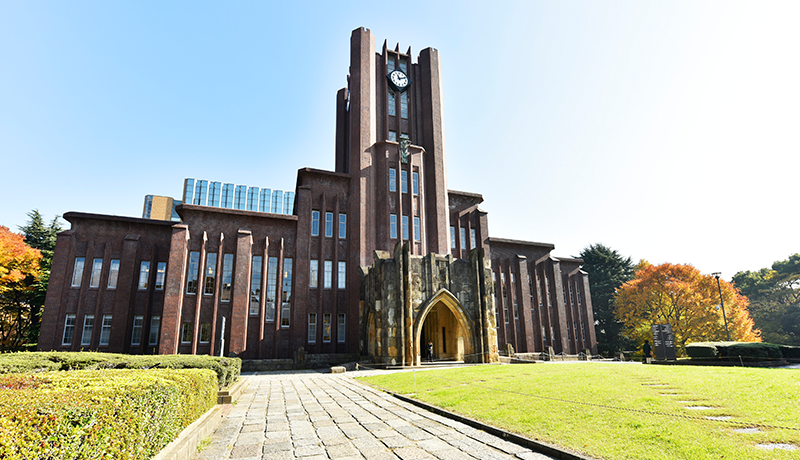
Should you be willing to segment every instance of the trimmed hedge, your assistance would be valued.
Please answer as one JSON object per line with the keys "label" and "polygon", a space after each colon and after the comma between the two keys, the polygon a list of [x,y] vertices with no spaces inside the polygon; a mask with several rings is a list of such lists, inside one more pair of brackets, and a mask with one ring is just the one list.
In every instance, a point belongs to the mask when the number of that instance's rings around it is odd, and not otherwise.
{"label": "trimmed hedge", "polygon": [[0,458],[27,460],[40,459],[150,459],[175,438],[187,426],[216,404],[217,392],[217,377],[209,369],[175,370],[154,369],[150,370],[85,370],[70,372],[56,372],[0,375]]}
{"label": "trimmed hedge", "polygon": [[148,369],[152,368],[167,369],[211,369],[217,374],[219,388],[226,388],[235,382],[241,371],[241,358],[232,358],[214,357],[206,355],[132,355],[92,352],[18,352],[12,353],[0,354],[0,374],[11,373],[53,371],[59,370],[124,369]]}
{"label": "trimmed hedge", "polygon": [[782,350],[778,345],[768,343],[756,342],[699,342],[686,345],[686,351],[690,358],[695,359],[719,359],[728,360],[732,359],[761,360],[778,360],[783,359]]}
{"label": "trimmed hedge", "polygon": [[779,348],[784,358],[789,359],[800,359],[800,347],[796,346],[789,346],[781,345]]}

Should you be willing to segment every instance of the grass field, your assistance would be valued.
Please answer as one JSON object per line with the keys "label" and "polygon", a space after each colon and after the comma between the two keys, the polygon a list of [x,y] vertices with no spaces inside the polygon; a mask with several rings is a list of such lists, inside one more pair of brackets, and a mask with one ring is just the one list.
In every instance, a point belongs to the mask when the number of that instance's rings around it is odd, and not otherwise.
{"label": "grass field", "polygon": [[[739,459],[743,460],[800,458],[800,370],[595,363],[541,363],[526,365],[492,365],[379,375],[362,378],[365,383],[400,394],[412,395],[417,399],[528,437],[563,446],[593,457],[612,460],[625,459]],[[758,444],[790,444],[798,447],[795,451],[759,449]],[[757,428],[756,432],[735,432],[743,428]]]}

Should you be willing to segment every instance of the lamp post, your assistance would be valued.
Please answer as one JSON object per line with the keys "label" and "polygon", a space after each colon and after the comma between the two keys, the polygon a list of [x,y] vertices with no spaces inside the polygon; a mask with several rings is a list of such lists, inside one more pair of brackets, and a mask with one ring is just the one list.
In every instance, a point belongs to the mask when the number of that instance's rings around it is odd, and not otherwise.
{"label": "lamp post", "polygon": [[718,285],[719,297],[720,301],[720,305],[722,309],[723,317],[726,331],[727,339],[729,342],[731,341],[725,311],[724,304],[722,296],[720,280],[721,272],[716,272],[711,274],[716,278]]}

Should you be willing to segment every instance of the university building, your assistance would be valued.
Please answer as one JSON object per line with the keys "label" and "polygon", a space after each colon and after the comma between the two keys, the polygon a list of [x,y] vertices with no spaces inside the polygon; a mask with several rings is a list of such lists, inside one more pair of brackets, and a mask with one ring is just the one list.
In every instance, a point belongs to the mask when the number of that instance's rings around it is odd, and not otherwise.
{"label": "university building", "polygon": [[413,61],[411,50],[377,48],[370,30],[362,28],[352,31],[348,85],[336,94],[335,171],[300,168],[293,193],[189,179],[185,180],[182,201],[150,199],[151,219],[69,212],[63,216],[72,226],[58,236],[39,342],[39,350],[93,350],[139,354],[198,354],[233,355],[248,359],[289,359],[304,356],[327,362],[371,358],[377,363],[415,365],[425,358],[426,343],[433,342],[435,358],[494,363],[509,343],[517,353],[551,352],[573,354],[596,348],[589,282],[579,259],[552,257],[553,244],[491,237],[481,194],[447,189],[439,52],[432,48],[423,49]]}

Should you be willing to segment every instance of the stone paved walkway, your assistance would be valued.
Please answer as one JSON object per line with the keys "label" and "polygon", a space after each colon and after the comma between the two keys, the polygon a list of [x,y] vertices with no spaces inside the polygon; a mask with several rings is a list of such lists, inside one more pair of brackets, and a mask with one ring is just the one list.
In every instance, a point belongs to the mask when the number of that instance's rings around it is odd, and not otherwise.
{"label": "stone paved walkway", "polygon": [[242,459],[292,459],[315,460],[329,459],[390,460],[437,460],[473,459],[492,460],[547,460],[551,458],[447,418],[439,416],[366,386],[350,378],[351,374],[288,373],[243,376],[250,381],[248,387],[214,434],[210,446],[195,456],[195,460]]}

